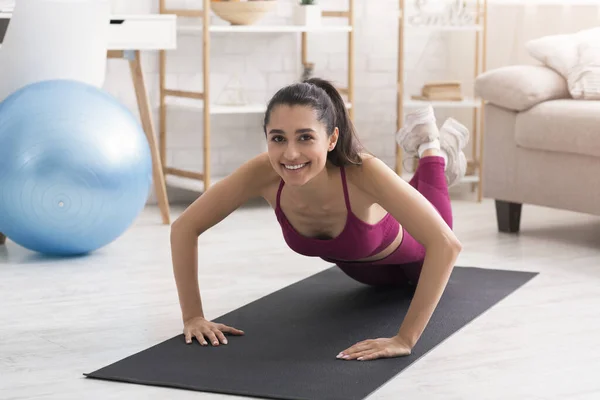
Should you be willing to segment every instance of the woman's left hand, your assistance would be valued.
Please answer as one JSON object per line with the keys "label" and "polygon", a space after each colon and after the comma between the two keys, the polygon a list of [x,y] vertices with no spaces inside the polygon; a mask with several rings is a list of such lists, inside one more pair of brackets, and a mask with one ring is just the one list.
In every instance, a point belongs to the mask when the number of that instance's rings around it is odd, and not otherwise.
{"label": "woman's left hand", "polygon": [[379,358],[388,358],[402,356],[406,356],[411,354],[411,348],[407,345],[403,339],[398,336],[395,336],[391,338],[385,338],[371,339],[359,342],[338,354],[336,358],[347,360],[351,360],[355,359],[360,361],[369,360],[373,360]]}

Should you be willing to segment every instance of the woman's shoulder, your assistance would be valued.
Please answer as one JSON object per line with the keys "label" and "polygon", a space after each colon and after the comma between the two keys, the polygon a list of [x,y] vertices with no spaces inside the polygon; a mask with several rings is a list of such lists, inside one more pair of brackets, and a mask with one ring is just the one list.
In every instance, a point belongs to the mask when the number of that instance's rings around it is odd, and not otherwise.
{"label": "woman's shoulder", "polygon": [[347,166],[346,168],[347,183],[356,191],[358,191],[375,203],[377,203],[387,210],[393,210],[394,202],[401,198],[411,198],[414,190],[411,185],[395,172],[396,171],[382,160],[372,155],[365,155],[362,159],[362,164]]}
{"label": "woman's shoulder", "polygon": [[274,184],[279,182],[280,176],[273,168],[267,153],[265,152],[252,158],[238,168],[237,172],[244,175],[247,179],[246,182],[254,187],[255,191],[259,194]]}
{"label": "woman's shoulder", "polygon": [[373,194],[382,189],[392,181],[398,177],[394,170],[379,158],[371,154],[361,154],[362,163],[357,165],[351,165],[345,166],[347,180],[350,184],[367,193]]}
{"label": "woman's shoulder", "polygon": [[371,154],[367,153],[365,154],[361,154],[361,158],[362,162],[359,164],[348,165],[344,167],[348,178],[359,183],[366,183],[370,180],[376,178],[382,174],[388,174],[389,172],[393,172],[382,160]]}

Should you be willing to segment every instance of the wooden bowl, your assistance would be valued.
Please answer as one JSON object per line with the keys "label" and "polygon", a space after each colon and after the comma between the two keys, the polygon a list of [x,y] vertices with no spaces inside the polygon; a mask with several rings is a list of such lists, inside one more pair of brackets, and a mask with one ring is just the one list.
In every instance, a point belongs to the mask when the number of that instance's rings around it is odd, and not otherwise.
{"label": "wooden bowl", "polygon": [[234,25],[250,25],[256,23],[261,19],[269,12],[275,10],[277,1],[275,0],[237,1],[224,1],[211,1],[211,9],[218,17]]}

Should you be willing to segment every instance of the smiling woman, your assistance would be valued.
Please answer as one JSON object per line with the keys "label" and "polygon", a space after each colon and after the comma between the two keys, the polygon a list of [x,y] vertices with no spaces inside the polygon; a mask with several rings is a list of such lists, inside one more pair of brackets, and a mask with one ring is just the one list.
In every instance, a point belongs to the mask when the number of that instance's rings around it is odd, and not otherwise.
{"label": "smiling woman", "polygon": [[269,102],[263,124],[268,150],[243,165],[231,175],[211,187],[184,212],[172,226],[171,240],[174,269],[184,322],[184,332],[189,344],[194,336],[203,345],[208,338],[214,346],[227,343],[223,333],[244,334],[235,328],[212,323],[204,318],[197,279],[197,238],[251,198],[262,196],[273,208],[286,242],[293,251],[311,257],[318,257],[335,264],[352,279],[373,286],[416,285],[414,297],[403,323],[395,337],[362,342],[342,352],[341,358],[363,360],[409,354],[425,328],[443,292],[461,246],[452,229],[452,215],[448,187],[464,176],[466,160],[462,151],[468,140],[468,130],[451,118],[438,130],[432,108],[426,108],[407,115],[403,130],[398,132],[397,139],[406,155],[419,158],[419,166],[412,180],[406,183],[381,161],[366,151],[360,143],[341,96],[330,82],[315,78],[281,88]]}
{"label": "smiling woman", "polygon": [[[320,141],[321,146],[318,150],[318,154],[327,154],[326,159],[336,166],[352,165],[358,165],[362,163],[361,152],[365,150],[358,140],[356,132],[348,114],[345,103],[339,93],[331,83],[323,79],[313,78],[302,83],[291,85],[283,88],[276,93],[268,104],[263,127],[269,141],[269,154],[277,150],[270,145],[286,139],[286,134],[299,135],[304,139]],[[302,121],[310,125],[296,128],[292,131],[283,129],[298,121]],[[324,162],[317,166],[323,168]],[[289,146],[283,148],[289,150]]]}

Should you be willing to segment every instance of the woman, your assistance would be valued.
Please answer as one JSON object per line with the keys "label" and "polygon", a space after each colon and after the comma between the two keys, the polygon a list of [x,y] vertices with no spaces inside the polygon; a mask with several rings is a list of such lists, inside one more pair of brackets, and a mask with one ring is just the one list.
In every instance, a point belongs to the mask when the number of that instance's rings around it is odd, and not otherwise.
{"label": "woman", "polygon": [[191,343],[194,336],[202,345],[228,343],[224,333],[244,335],[240,329],[210,322],[204,318],[197,277],[197,237],[252,198],[262,197],[273,207],[287,243],[296,252],[335,263],[350,277],[369,285],[395,285],[416,284],[413,300],[396,337],[362,341],[338,354],[338,358],[364,360],[407,355],[422,334],[444,290],[461,246],[452,231],[452,218],[448,188],[465,174],[466,160],[461,150],[468,141],[468,130],[450,118],[438,132],[431,107],[409,114],[403,129],[398,132],[397,139],[408,157],[419,157],[419,165],[412,180],[407,183],[379,159],[363,152],[341,96],[329,82],[318,78],[281,88],[269,102],[264,121],[264,129],[269,151],[248,161],[225,179],[212,186],[189,207],[172,225],[171,240],[174,271],[182,312],[186,342]]}

